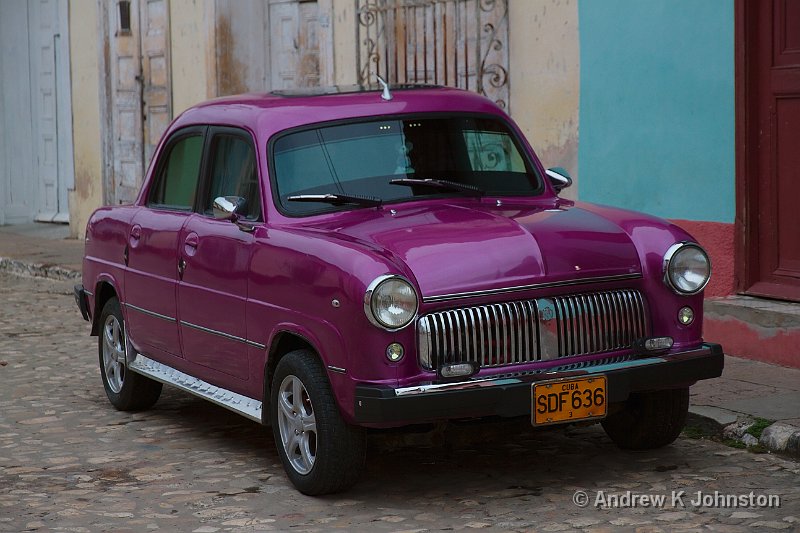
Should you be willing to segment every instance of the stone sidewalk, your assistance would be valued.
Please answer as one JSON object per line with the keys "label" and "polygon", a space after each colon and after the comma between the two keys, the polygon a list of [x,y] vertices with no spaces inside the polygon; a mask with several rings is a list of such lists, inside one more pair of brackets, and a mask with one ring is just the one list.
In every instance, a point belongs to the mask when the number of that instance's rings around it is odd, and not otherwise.
{"label": "stone sidewalk", "polygon": [[[704,431],[721,434],[748,447],[760,446],[769,450],[800,456],[800,370],[727,356],[723,376],[719,379],[700,382],[691,388],[690,425]],[[40,277],[79,280],[84,246],[82,240],[68,239],[68,226],[48,224],[29,224],[18,226],[0,226],[0,270]]]}

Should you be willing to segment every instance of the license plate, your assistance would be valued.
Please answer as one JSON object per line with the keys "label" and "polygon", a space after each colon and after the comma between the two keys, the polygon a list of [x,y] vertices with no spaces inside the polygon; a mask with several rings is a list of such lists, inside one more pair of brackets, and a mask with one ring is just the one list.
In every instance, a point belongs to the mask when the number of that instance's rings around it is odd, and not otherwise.
{"label": "license plate", "polygon": [[601,418],[605,417],[607,412],[607,393],[605,376],[595,376],[590,378],[570,378],[534,383],[532,387],[532,425],[537,426]]}

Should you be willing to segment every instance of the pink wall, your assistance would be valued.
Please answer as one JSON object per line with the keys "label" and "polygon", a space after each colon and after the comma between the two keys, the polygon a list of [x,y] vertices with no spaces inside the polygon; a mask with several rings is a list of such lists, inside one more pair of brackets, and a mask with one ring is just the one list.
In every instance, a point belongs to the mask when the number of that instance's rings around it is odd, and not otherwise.
{"label": "pink wall", "polygon": [[716,297],[729,295],[735,293],[735,281],[734,272],[735,268],[734,243],[734,224],[714,222],[679,220],[670,220],[691,234],[710,256],[712,267],[712,275],[708,285],[705,290],[705,297]]}

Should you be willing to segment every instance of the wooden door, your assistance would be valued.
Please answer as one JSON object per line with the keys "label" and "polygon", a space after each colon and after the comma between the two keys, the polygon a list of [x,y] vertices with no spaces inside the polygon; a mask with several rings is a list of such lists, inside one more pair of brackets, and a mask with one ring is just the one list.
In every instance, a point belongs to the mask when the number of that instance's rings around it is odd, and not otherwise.
{"label": "wooden door", "polygon": [[107,37],[110,49],[109,62],[110,77],[106,97],[109,101],[111,128],[106,133],[107,153],[106,203],[115,204],[130,203],[134,201],[142,182],[145,170],[151,159],[155,147],[171,119],[171,96],[168,45],[168,0],[119,0],[107,8]]}
{"label": "wooden door", "polygon": [[739,43],[738,65],[745,73],[744,90],[740,91],[739,120],[740,135],[737,150],[740,178],[745,179],[745,186],[740,188],[740,203],[744,208],[744,243],[743,250],[744,290],[750,294],[782,299],[800,301],[800,213],[797,206],[800,199],[800,118],[800,2],[792,0],[740,2],[737,6],[738,21]]}
{"label": "wooden door", "polygon": [[171,97],[169,61],[169,35],[168,0],[142,0],[140,4],[141,40],[141,63],[143,87],[142,112],[143,130],[144,168],[147,168],[158,142],[171,121]]}
{"label": "wooden door", "polygon": [[3,87],[0,103],[0,217],[0,223],[21,223],[33,220],[45,222],[69,222],[68,190],[74,186],[67,8],[67,0],[38,0],[27,2],[17,0],[0,2],[0,77]]}
{"label": "wooden door", "polygon": [[32,105],[33,95],[30,73],[30,63],[28,29],[28,5],[23,2],[0,2],[0,82],[3,88],[0,92],[0,224],[17,224],[31,221],[34,210],[34,196],[31,177],[36,173],[33,143]]}
{"label": "wooden door", "polygon": [[67,190],[73,186],[70,100],[68,39],[67,30],[67,6],[65,1],[51,0],[38,0],[28,3],[30,21],[35,21],[29,33],[30,42],[31,74],[35,91],[34,119],[35,143],[38,156],[37,213],[34,220],[44,222],[69,222]]}
{"label": "wooden door", "polygon": [[271,85],[273,89],[283,89],[318,86],[320,82],[319,10],[317,1],[301,2],[294,0],[270,0],[269,8]]}

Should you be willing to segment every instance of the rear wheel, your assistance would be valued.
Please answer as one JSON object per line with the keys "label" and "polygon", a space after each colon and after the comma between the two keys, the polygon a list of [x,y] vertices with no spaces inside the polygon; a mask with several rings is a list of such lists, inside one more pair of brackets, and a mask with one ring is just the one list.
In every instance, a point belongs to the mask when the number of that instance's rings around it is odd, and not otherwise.
{"label": "rear wheel", "polygon": [[349,425],[343,420],[339,411],[326,374],[316,355],[307,350],[298,350],[286,354],[278,364],[272,381],[270,403],[270,420],[277,449],[287,475],[295,487],[301,492],[308,495],[320,495],[343,491],[355,484],[364,468],[365,456],[365,429]]}
{"label": "rear wheel", "polygon": [[101,375],[105,391],[110,402],[119,410],[127,411],[144,410],[155,404],[161,394],[162,384],[139,374],[128,371],[126,364],[126,330],[118,299],[112,296],[105,304],[100,316],[102,327],[99,338],[99,360]]}
{"label": "rear wheel", "polygon": [[645,450],[658,448],[670,444],[678,437],[686,422],[689,402],[689,388],[682,388],[632,394],[621,409],[615,412],[602,421],[602,426],[607,434],[615,444],[624,449]]}

